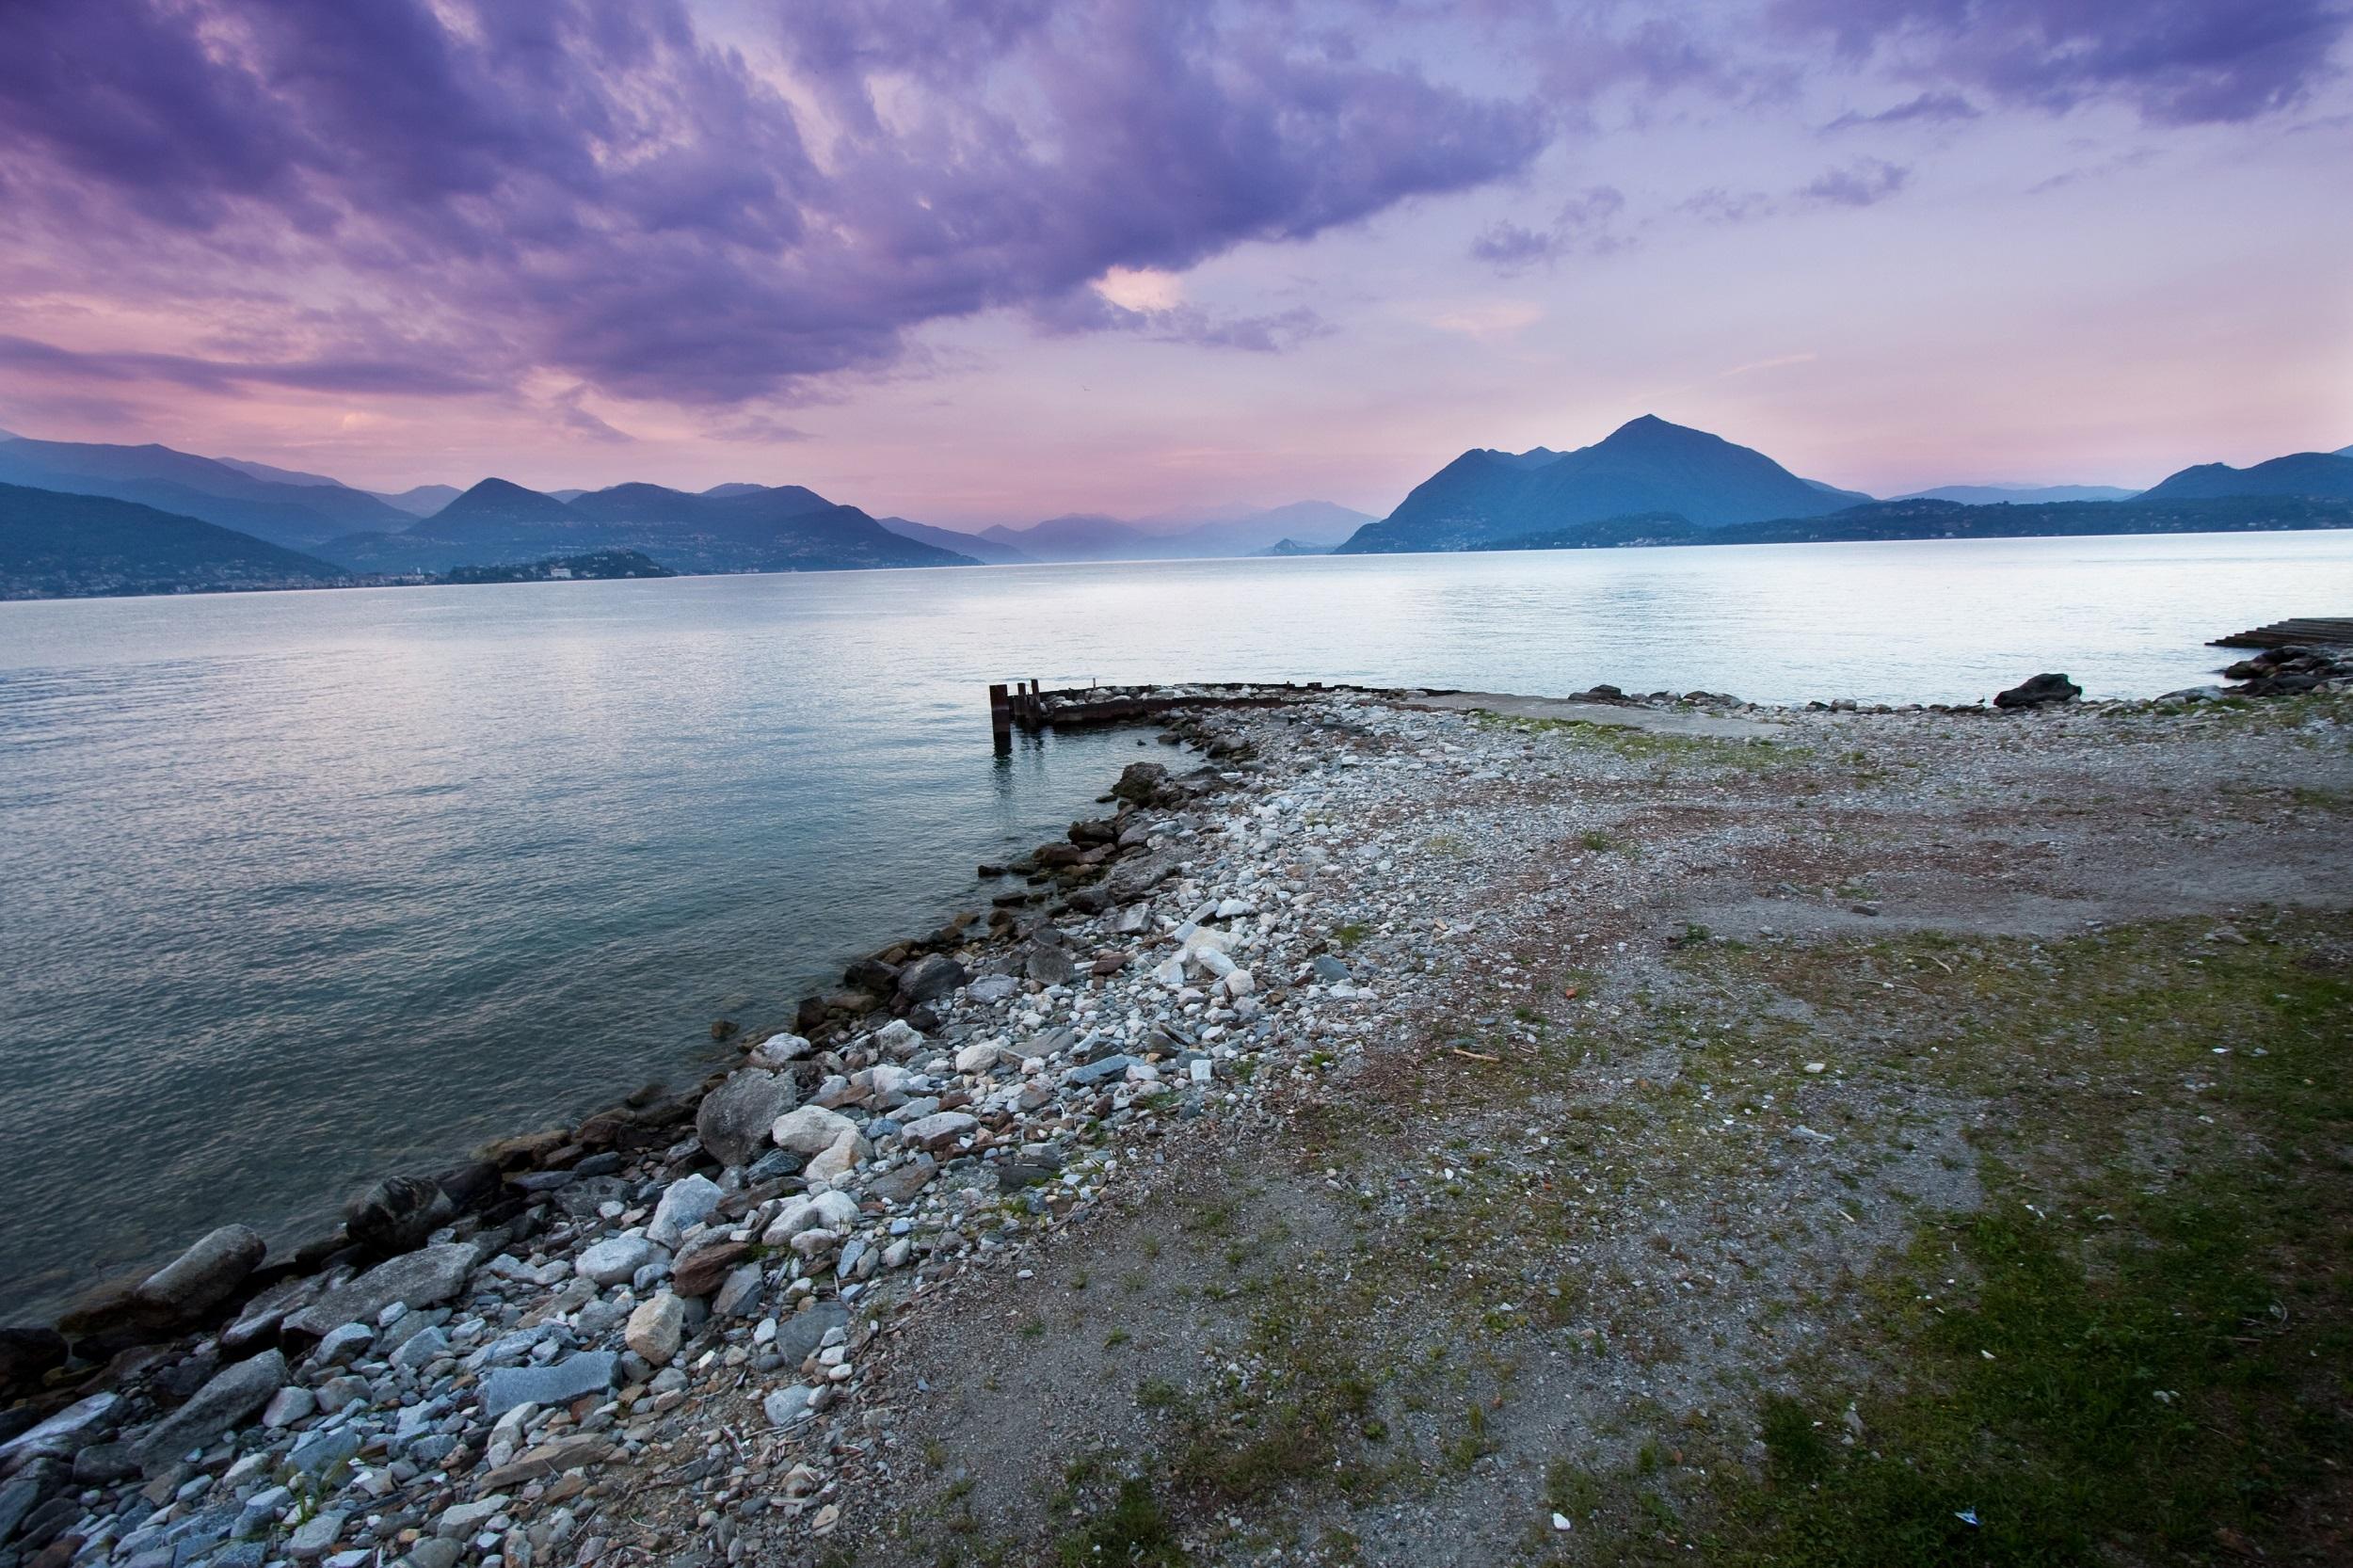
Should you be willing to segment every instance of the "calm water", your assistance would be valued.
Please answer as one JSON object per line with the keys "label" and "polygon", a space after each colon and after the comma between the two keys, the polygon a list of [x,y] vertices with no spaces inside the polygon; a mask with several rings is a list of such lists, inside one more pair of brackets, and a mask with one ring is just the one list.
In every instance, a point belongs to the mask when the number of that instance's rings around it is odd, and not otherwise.
{"label": "calm water", "polygon": [[2043,668],[2068,671],[2093,695],[2147,695],[2207,680],[2210,636],[2283,616],[2353,610],[2353,534],[2309,534],[1157,564],[0,604],[0,1077],[9,1125],[0,1174],[0,1315],[52,1305],[62,1289],[239,1218],[288,1239],[317,1225],[354,1185],[706,1066],[712,1018],[771,1021],[847,958],[975,901],[974,861],[1055,835],[1137,754],[1132,734],[1061,739],[992,757],[983,698],[987,680],[1322,679],[1561,694],[1606,679],[1630,689],[1705,687],[1758,699],[1971,700]]}

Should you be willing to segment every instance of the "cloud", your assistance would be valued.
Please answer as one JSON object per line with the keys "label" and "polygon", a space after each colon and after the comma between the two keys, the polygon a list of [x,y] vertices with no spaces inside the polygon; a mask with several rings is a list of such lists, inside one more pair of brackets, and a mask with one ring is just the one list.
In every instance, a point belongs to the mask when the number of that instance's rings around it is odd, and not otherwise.
{"label": "cloud", "polygon": [[591,391],[584,383],[557,394],[553,401],[561,424],[566,429],[592,440],[608,443],[629,443],[635,441],[635,437],[617,428],[584,406],[584,400]]}
{"label": "cloud", "polygon": [[488,384],[460,368],[415,362],[394,354],[377,358],[357,353],[273,361],[146,351],[80,351],[17,335],[0,334],[0,366],[44,374],[56,379],[115,382],[155,381],[204,392],[233,392],[259,385],[308,392],[367,394],[436,394],[482,391]]}
{"label": "cloud", "polygon": [[2249,120],[2295,105],[2337,72],[2330,56],[2353,19],[2340,0],[1773,0],[1773,18],[1786,36],[1828,39],[1849,63],[1876,62],[1898,73],[1970,87],[2010,102],[2060,111],[2101,98],[2126,102],[2150,122],[2173,125]]}
{"label": "cloud", "polygon": [[1579,192],[1563,203],[1547,228],[1539,232],[1507,221],[1496,223],[1475,239],[1470,248],[1471,256],[1509,275],[1539,264],[1549,264],[1573,254],[1604,255],[1629,248],[1633,242],[1614,230],[1613,223],[1626,204],[1622,192],[1609,185],[1595,185]]}
{"label": "cloud", "polygon": [[1865,157],[1822,174],[1795,192],[1800,199],[1817,203],[1861,208],[1874,205],[1899,192],[1909,180],[1910,168],[1879,159]]}
{"label": "cloud", "polygon": [[[17,238],[54,262],[110,235],[170,251],[175,276],[153,284],[214,302],[260,291],[362,297],[382,313],[433,321],[441,378],[472,381],[552,369],[609,395],[720,405],[789,391],[805,379],[889,365],[927,322],[1060,300],[1115,268],[1177,272],[1244,243],[1302,241],[1428,195],[1466,189],[1525,169],[1552,136],[1550,113],[1534,100],[1440,84],[1411,64],[1351,58],[1284,5],[1208,8],[1002,0],[840,0],[778,8],[762,22],[764,65],[707,37],[682,0],[17,0],[0,63],[0,152]],[[1289,316],[1175,326],[1193,340],[1255,346],[1301,331]]]}
{"label": "cloud", "polygon": [[786,424],[776,414],[755,410],[743,410],[705,426],[702,433],[721,440],[770,444],[796,443],[816,439],[808,432]]}
{"label": "cloud", "polygon": [[1778,208],[1772,198],[1761,191],[1736,192],[1721,187],[1708,187],[1677,203],[1676,210],[1698,217],[1709,223],[1729,224],[1744,223],[1771,216]]}
{"label": "cloud", "polygon": [[1923,92],[1911,100],[1870,115],[1849,110],[1823,127],[1828,132],[1837,132],[1859,127],[1922,122],[1935,123],[1979,119],[1981,112],[1967,98],[1954,92]]}

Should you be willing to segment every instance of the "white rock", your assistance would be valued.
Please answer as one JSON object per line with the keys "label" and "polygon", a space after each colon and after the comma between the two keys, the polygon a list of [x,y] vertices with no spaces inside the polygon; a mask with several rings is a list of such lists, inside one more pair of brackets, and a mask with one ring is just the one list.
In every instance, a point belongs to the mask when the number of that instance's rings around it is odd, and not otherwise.
{"label": "white rock", "polygon": [[660,1259],[663,1251],[643,1236],[621,1236],[598,1242],[584,1250],[572,1263],[576,1274],[600,1287],[607,1287],[628,1281],[642,1268]]}
{"label": "white rock", "polygon": [[640,1304],[628,1319],[624,1337],[628,1348],[657,1368],[667,1364],[678,1352],[684,1327],[684,1308],[681,1299],[666,1291]]}
{"label": "white rock", "polygon": [[781,1067],[808,1054],[813,1049],[811,1042],[796,1034],[777,1033],[760,1043],[747,1056],[750,1065],[772,1069]]}
{"label": "white rock", "polygon": [[856,1124],[837,1112],[811,1105],[801,1107],[778,1118],[772,1128],[771,1136],[779,1146],[811,1157],[824,1153],[846,1135],[856,1137]]}
{"label": "white rock", "polygon": [[705,1221],[725,1196],[720,1187],[707,1177],[696,1173],[674,1182],[664,1192],[647,1228],[647,1240],[665,1248],[675,1249],[683,1234]]}

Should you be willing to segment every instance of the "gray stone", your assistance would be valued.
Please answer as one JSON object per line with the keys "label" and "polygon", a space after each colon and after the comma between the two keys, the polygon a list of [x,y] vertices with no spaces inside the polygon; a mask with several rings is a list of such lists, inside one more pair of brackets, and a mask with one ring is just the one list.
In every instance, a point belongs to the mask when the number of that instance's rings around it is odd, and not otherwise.
{"label": "gray stone", "polygon": [[137,1298],[186,1320],[200,1316],[225,1302],[260,1264],[266,1253],[266,1241],[259,1232],[239,1224],[217,1228],[194,1243],[175,1260],[148,1277],[136,1289]]}
{"label": "gray stone", "polygon": [[41,1482],[36,1476],[21,1476],[0,1487],[0,1543],[5,1543],[40,1499]]}
{"label": "gray stone", "polygon": [[808,1412],[814,1390],[806,1385],[798,1384],[768,1393],[763,1401],[763,1413],[772,1427],[785,1427],[803,1417]]}
{"label": "gray stone", "polygon": [[463,1554],[463,1543],[440,1536],[432,1536],[419,1540],[408,1551],[407,1560],[412,1568],[455,1568]]}
{"label": "gray stone", "polygon": [[846,1328],[849,1319],[848,1307],[838,1301],[826,1301],[816,1304],[781,1323],[772,1348],[787,1366],[796,1366],[819,1348],[827,1333],[838,1328]]}
{"label": "gray stone", "polygon": [[728,1274],[712,1298],[712,1310],[713,1316],[720,1319],[729,1319],[746,1315],[760,1301],[765,1277],[762,1266],[755,1261],[739,1266]]}
{"label": "gray stone", "polygon": [[1998,693],[1993,699],[1995,707],[2006,710],[2027,709],[2071,702],[2082,696],[2082,688],[2070,680],[2065,674],[2043,673],[2034,676],[2020,685]]}
{"label": "gray stone", "polygon": [[264,1544],[259,1541],[236,1542],[225,1546],[205,1560],[204,1568],[264,1568],[267,1556]]}
{"label": "gray stone", "polygon": [[1025,957],[1024,969],[1028,979],[1046,985],[1066,984],[1073,977],[1074,968],[1070,955],[1063,948],[1041,941],[1031,943]]}
{"label": "gray stone", "polygon": [[324,1556],[339,1539],[345,1522],[345,1515],[338,1512],[329,1511],[317,1513],[296,1528],[290,1535],[285,1544],[286,1555],[297,1561],[308,1561]]}
{"label": "gray stone", "polygon": [[1069,1070],[1064,1075],[1065,1082],[1080,1086],[1094,1086],[1123,1079],[1128,1067],[1136,1064],[1137,1059],[1123,1053],[1117,1053]]}
{"label": "gray stone", "polygon": [[1348,967],[1338,959],[1327,953],[1315,956],[1311,968],[1318,980],[1329,984],[1346,984],[1352,979],[1352,973]]}
{"label": "gray stone", "polygon": [[143,1471],[152,1478],[176,1463],[188,1450],[205,1446],[263,1408],[287,1379],[287,1364],[281,1352],[271,1351],[224,1368],[178,1409],[155,1424],[138,1440],[136,1451]]}
{"label": "gray stone", "polygon": [[297,1438],[287,1454],[286,1464],[293,1469],[315,1478],[328,1477],[341,1465],[348,1464],[358,1456],[363,1445],[362,1435],[355,1426],[308,1432]]}
{"label": "gray stone", "polygon": [[946,954],[934,953],[911,963],[901,972],[897,984],[898,995],[911,1005],[936,1000],[965,984],[968,975],[961,965]]}
{"label": "gray stone", "polygon": [[475,1262],[475,1250],[468,1244],[453,1243],[426,1247],[385,1262],[340,1287],[284,1319],[283,1333],[316,1339],[344,1322],[375,1323],[385,1308],[396,1303],[412,1309],[433,1304],[456,1295],[464,1287]]}
{"label": "gray stone", "polygon": [[123,1414],[120,1395],[108,1391],[88,1396],[0,1445],[0,1471],[13,1471],[35,1459],[62,1457],[74,1452],[114,1428]]}
{"label": "gray stone", "polygon": [[283,1484],[276,1484],[264,1489],[248,1498],[242,1506],[231,1533],[239,1538],[248,1538],[266,1534],[282,1512],[294,1502],[291,1489]]}
{"label": "gray stone", "polygon": [[793,1108],[795,1101],[793,1080],[786,1073],[749,1068],[735,1072],[702,1099],[696,1117],[696,1132],[705,1149],[726,1166],[741,1166],[758,1159],[769,1145],[769,1131],[777,1118]]}
{"label": "gray stone", "polygon": [[345,1322],[328,1331],[320,1340],[312,1352],[312,1358],[319,1366],[331,1367],[358,1359],[376,1339],[375,1330],[366,1323]]}
{"label": "gray stone", "polygon": [[423,1246],[431,1234],[455,1217],[455,1207],[447,1192],[433,1177],[407,1175],[384,1178],[355,1195],[344,1207],[344,1229],[352,1240],[376,1254],[403,1253]]}
{"label": "gray stone", "polygon": [[1010,1000],[1021,990],[1020,982],[1014,976],[1007,974],[983,975],[970,983],[967,988],[967,997],[976,1002],[994,1004]]}
{"label": "gray stone", "polygon": [[517,1405],[527,1402],[547,1406],[565,1404],[588,1394],[600,1394],[613,1385],[618,1357],[610,1351],[583,1352],[548,1365],[498,1368],[484,1378],[480,1390],[481,1416],[492,1421]]}
{"label": "gray stone", "polygon": [[908,1144],[930,1151],[946,1146],[977,1127],[977,1119],[969,1113],[959,1112],[939,1112],[912,1122],[904,1128],[903,1136]]}
{"label": "gray stone", "polygon": [[316,1413],[317,1400],[311,1389],[297,1384],[290,1384],[280,1389],[263,1412],[262,1420],[264,1427],[275,1430],[292,1426]]}
{"label": "gray stone", "polygon": [[318,1275],[287,1280],[264,1289],[243,1306],[230,1325],[220,1332],[222,1349],[235,1353],[276,1336],[285,1316],[315,1299],[326,1287]]}
{"label": "gray stone", "polygon": [[665,1190],[647,1228],[647,1239],[664,1248],[675,1249],[682,1234],[705,1221],[725,1196],[718,1185],[699,1175],[690,1175],[674,1182]]}
{"label": "gray stone", "polygon": [[754,1162],[745,1171],[745,1184],[751,1186],[800,1175],[809,1157],[792,1149],[771,1149]]}
{"label": "gray stone", "polygon": [[446,1334],[439,1326],[428,1326],[408,1336],[389,1357],[393,1367],[408,1370],[422,1369],[437,1358],[448,1354],[450,1348]]}
{"label": "gray stone", "polygon": [[599,1242],[584,1250],[572,1263],[576,1274],[600,1287],[608,1287],[632,1279],[639,1270],[660,1259],[661,1250],[643,1236],[622,1236]]}

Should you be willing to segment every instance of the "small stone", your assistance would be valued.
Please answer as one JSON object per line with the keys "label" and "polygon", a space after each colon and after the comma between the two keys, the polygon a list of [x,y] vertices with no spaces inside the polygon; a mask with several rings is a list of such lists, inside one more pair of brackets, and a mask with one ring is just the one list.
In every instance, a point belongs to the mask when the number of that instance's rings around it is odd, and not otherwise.
{"label": "small stone", "polygon": [[329,1511],[315,1514],[294,1530],[285,1543],[285,1553],[296,1561],[312,1560],[323,1557],[340,1537],[345,1522],[345,1514]]}
{"label": "small stone", "polygon": [[717,1184],[697,1174],[682,1177],[665,1189],[646,1232],[648,1240],[664,1248],[676,1248],[683,1233],[705,1222],[725,1195]]}
{"label": "small stone", "polygon": [[274,1430],[286,1428],[307,1418],[317,1410],[317,1400],[311,1389],[297,1384],[290,1384],[280,1389],[263,1412],[262,1422],[264,1427]]}
{"label": "small stone", "polygon": [[977,1127],[977,1119],[969,1113],[959,1112],[939,1112],[908,1124],[903,1128],[902,1136],[910,1144],[929,1150],[936,1150],[952,1143]]}
{"label": "small stone", "polygon": [[628,1348],[654,1366],[666,1365],[677,1352],[684,1332],[684,1304],[677,1294],[664,1293],[643,1303],[632,1312],[626,1326],[624,1337]]}
{"label": "small stone", "polygon": [[638,1271],[661,1258],[661,1250],[643,1236],[624,1236],[608,1239],[585,1249],[572,1261],[575,1274],[600,1287],[610,1287],[632,1279]]}
{"label": "small stone", "polygon": [[814,1389],[798,1384],[773,1391],[764,1398],[762,1404],[763,1413],[772,1427],[785,1427],[801,1418],[808,1413]]}
{"label": "small stone", "polygon": [[480,1387],[479,1401],[482,1416],[492,1421],[525,1401],[544,1407],[567,1403],[584,1395],[602,1392],[612,1386],[618,1358],[613,1352],[583,1352],[546,1365],[498,1368],[486,1375]]}
{"label": "small stone", "polygon": [[312,1357],[319,1366],[331,1367],[357,1359],[375,1339],[375,1330],[360,1322],[347,1322],[329,1330],[313,1349]]}

